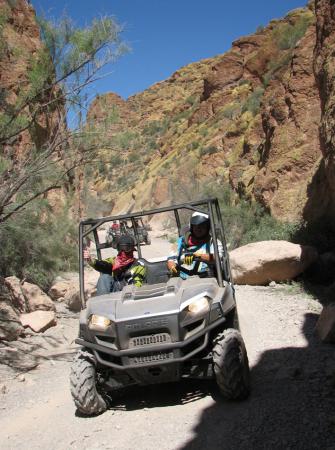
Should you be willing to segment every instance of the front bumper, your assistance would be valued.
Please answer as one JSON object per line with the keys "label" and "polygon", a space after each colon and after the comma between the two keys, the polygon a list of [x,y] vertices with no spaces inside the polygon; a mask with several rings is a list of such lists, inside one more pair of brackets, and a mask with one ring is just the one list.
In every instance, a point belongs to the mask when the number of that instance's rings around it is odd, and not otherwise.
{"label": "front bumper", "polygon": [[149,346],[139,347],[122,350],[115,350],[105,346],[90,342],[80,338],[76,339],[75,343],[92,350],[98,363],[111,368],[117,371],[124,371],[148,367],[160,366],[164,364],[182,363],[188,360],[206,348],[209,342],[209,335],[212,330],[224,324],[227,318],[223,317],[209,324],[202,330],[183,341]]}

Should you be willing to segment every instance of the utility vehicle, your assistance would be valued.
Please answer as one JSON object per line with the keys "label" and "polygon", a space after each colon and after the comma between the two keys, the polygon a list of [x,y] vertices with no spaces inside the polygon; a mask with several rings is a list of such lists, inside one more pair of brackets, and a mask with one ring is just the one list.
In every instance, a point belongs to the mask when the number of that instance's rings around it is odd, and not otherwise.
{"label": "utility vehicle", "polygon": [[[144,385],[156,383],[177,382],[183,378],[215,378],[222,395],[228,399],[242,399],[248,396],[250,387],[248,358],[243,340],[239,331],[234,288],[231,276],[222,220],[217,199],[206,199],[138,213],[82,221],[79,228],[80,246],[80,292],[82,304],[79,335],[76,341],[81,347],[73,362],[71,372],[71,392],[77,409],[84,415],[94,415],[105,411],[113,400],[113,394],[119,389],[132,384]],[[151,247],[141,248],[139,237],[136,231],[135,221],[144,216],[151,217],[160,214],[174,218],[178,235],[182,235],[182,229],[195,211],[206,213],[210,219],[210,230],[215,264],[205,277],[191,272],[187,279],[169,276],[166,262],[168,255],[151,260],[143,258],[142,251]],[[118,292],[85,298],[84,262],[83,253],[85,238],[92,234],[96,245],[97,256],[100,260],[109,244],[99,242],[99,227],[112,220],[127,220],[132,222],[136,240],[138,256],[147,267],[146,283],[140,287],[128,285]],[[219,247],[222,243],[223,254],[219,255]]]}
{"label": "utility vehicle", "polygon": [[135,233],[137,234],[136,238],[137,238],[139,243],[141,244],[145,244],[150,245],[151,243],[151,239],[148,232],[149,226],[143,223],[143,221],[141,217],[137,218],[135,218],[135,222],[134,223],[131,221],[127,220],[121,221],[121,226],[120,230],[121,234],[129,234],[134,237],[135,237]]}

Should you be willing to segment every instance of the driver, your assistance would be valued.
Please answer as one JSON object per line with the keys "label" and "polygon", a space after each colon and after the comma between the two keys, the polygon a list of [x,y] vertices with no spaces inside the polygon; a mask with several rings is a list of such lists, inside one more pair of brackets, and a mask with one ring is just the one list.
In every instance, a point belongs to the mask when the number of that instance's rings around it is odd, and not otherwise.
{"label": "driver", "polygon": [[111,257],[104,260],[93,259],[86,248],[83,253],[84,259],[89,265],[101,273],[97,285],[97,296],[111,292],[121,291],[126,284],[133,284],[138,287],[142,286],[146,275],[146,269],[143,263],[135,258],[133,253],[135,249],[135,240],[129,235],[119,236],[117,243],[117,247],[118,253],[116,257]]}
{"label": "driver", "polygon": [[[208,276],[211,267],[215,263],[214,256],[214,248],[213,241],[210,234],[210,221],[208,215],[200,212],[196,212],[191,215],[189,232],[179,238],[177,248],[177,254],[168,258],[167,265],[169,271],[172,276],[179,275],[182,279],[186,279],[190,275]],[[222,243],[218,240],[217,241],[220,259],[223,254]]]}

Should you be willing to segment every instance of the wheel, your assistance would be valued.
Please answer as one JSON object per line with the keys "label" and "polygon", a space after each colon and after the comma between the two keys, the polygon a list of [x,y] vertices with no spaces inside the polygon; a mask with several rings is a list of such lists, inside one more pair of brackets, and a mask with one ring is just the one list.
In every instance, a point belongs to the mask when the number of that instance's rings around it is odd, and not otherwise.
{"label": "wheel", "polygon": [[222,395],[228,399],[236,400],[245,398],[249,395],[250,389],[250,376],[248,359],[246,350],[243,339],[239,331],[232,329],[227,329],[214,338],[213,357],[214,371],[219,389]]}
{"label": "wheel", "polygon": [[77,408],[83,415],[95,415],[104,411],[107,409],[107,403],[97,389],[96,382],[96,370],[92,355],[90,352],[81,350],[77,354],[74,359],[71,369],[70,381],[72,397]]}

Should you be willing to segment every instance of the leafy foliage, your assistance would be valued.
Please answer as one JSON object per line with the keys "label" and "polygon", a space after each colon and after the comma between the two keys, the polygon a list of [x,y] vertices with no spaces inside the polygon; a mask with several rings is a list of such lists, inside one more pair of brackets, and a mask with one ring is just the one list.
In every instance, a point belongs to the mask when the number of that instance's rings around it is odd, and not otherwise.
{"label": "leafy foliage", "polygon": [[[16,102],[7,101],[8,93],[1,89],[0,104],[0,174],[0,237],[2,244],[0,274],[4,276],[15,274],[47,288],[51,280],[59,270],[68,270],[76,265],[76,232],[73,228],[72,222],[63,210],[54,215],[47,199],[49,190],[66,189],[70,191],[80,178],[76,179],[78,167],[83,167],[97,157],[97,135],[99,135],[99,144],[109,143],[106,133],[87,127],[82,127],[82,113],[87,102],[87,87],[98,78],[100,70],[108,63],[114,61],[127,50],[120,39],[121,28],[113,18],[107,17],[93,20],[92,24],[81,28],[77,27],[66,17],[56,23],[39,18],[39,23],[44,46],[32,56],[22,55],[27,68],[26,77],[20,84]],[[1,10],[0,23],[0,38],[9,15]],[[71,110],[73,116],[78,112],[70,130],[66,125],[66,115]],[[112,109],[108,118],[109,123],[118,120],[118,112]],[[17,154],[24,133],[26,147],[21,154]]]}
{"label": "leafy foliage", "polygon": [[55,216],[50,209],[45,201],[39,200],[32,204],[28,209],[3,223],[0,228],[0,238],[2,245],[0,264],[0,272],[2,276],[16,275],[40,286],[44,289],[48,288],[54,277],[60,271],[64,271],[75,268],[77,262],[76,239],[77,231],[65,210]]}
{"label": "leafy foliage", "polygon": [[276,27],[273,32],[273,38],[277,43],[279,50],[284,50],[293,49],[298,41],[303,37],[308,27],[314,19],[312,13],[307,15],[303,15],[296,20],[295,24],[287,23],[283,23]]}
{"label": "leafy foliage", "polygon": [[218,151],[217,147],[213,146],[208,146],[210,147],[201,148],[199,152],[199,154],[200,156],[209,155],[213,154],[218,152]]}
{"label": "leafy foliage", "polygon": [[259,112],[261,103],[262,97],[264,93],[264,88],[260,87],[257,87],[249,96],[242,108],[242,112],[250,111],[254,116]]}

